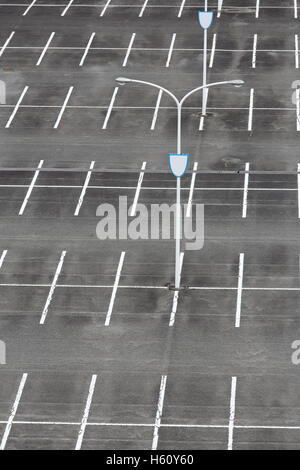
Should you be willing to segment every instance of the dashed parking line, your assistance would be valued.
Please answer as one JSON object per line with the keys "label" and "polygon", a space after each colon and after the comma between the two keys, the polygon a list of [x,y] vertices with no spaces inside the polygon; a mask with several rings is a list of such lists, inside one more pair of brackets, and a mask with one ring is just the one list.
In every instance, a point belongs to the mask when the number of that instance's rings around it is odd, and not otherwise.
{"label": "dashed parking line", "polygon": [[178,18],[180,18],[182,14],[185,4],[185,1],[187,0],[182,0],[182,2],[180,6],[180,8],[178,14]]}
{"label": "dashed parking line", "polygon": [[122,66],[125,67],[126,67],[129,56],[135,39],[136,33],[133,33],[130,40],[127,50]]}
{"label": "dashed parking line", "polygon": [[198,162],[194,162],[190,188],[189,192],[187,208],[186,213],[186,217],[190,217],[191,215],[192,204],[193,196],[194,189],[197,172],[198,166]]}
{"label": "dashed parking line", "polygon": [[141,188],[143,180],[146,167],[146,162],[143,162],[139,176],[135,194],[133,204],[131,208],[130,216],[132,217],[135,216],[136,212],[136,209],[138,201]]}
{"label": "dashed parking line", "polygon": [[218,0],[218,6],[217,17],[218,19],[221,15],[222,10],[223,0]]}
{"label": "dashed parking line", "polygon": [[171,59],[174,47],[174,45],[176,37],[176,33],[173,33],[168,54],[167,60],[166,63],[166,67],[168,68],[170,64]]}
{"label": "dashed parking line", "polygon": [[210,54],[209,68],[212,68],[213,66],[215,53],[216,47],[217,34],[215,32],[213,36],[213,37],[211,53]]}
{"label": "dashed parking line", "polygon": [[298,11],[297,0],[294,0],[294,18],[297,19],[298,17]]}
{"label": "dashed parking line", "polygon": [[109,106],[107,110],[106,116],[103,124],[102,129],[107,129],[107,125],[113,108],[114,102],[116,98],[117,92],[118,94],[119,87],[115,87],[111,100]]}
{"label": "dashed parking line", "polygon": [[252,68],[255,68],[256,66],[256,58],[257,42],[257,34],[254,34],[253,42],[253,46],[252,61]]}
{"label": "dashed parking line", "polygon": [[118,287],[122,269],[124,261],[125,254],[124,250],[120,256],[120,258],[118,266],[114,284],[112,293],[108,310],[105,321],[105,326],[109,326],[112,312],[113,310],[114,303]]}
{"label": "dashed parking line", "polygon": [[90,48],[95,35],[95,32],[93,32],[90,37],[85,49],[84,53],[80,61],[79,66],[83,66],[84,63]]}
{"label": "dashed parking line", "polygon": [[243,192],[243,199],[242,214],[242,218],[246,218],[247,216],[248,197],[249,176],[249,163],[248,161],[245,165],[244,185]]}
{"label": "dashed parking line", "polygon": [[40,321],[40,325],[44,325],[47,316],[49,307],[56,287],[57,281],[61,272],[61,271],[66,253],[66,251],[62,251],[60,259],[53,279],[48,295],[42,314]]}
{"label": "dashed parking line", "polygon": [[[23,215],[24,211],[26,207],[34,186],[39,174],[39,170],[36,170],[34,174],[33,178],[29,187],[26,194],[18,215]],[[40,160],[38,167],[39,168],[41,168],[44,162],[43,160]]]}
{"label": "dashed parking line", "polygon": [[149,0],[145,0],[143,5],[139,13],[138,17],[140,18],[142,17],[147,6]]}
{"label": "dashed parking line", "polygon": [[88,419],[91,405],[93,397],[95,387],[97,378],[97,374],[93,374],[92,377],[89,388],[89,391],[83,416],[81,423],[75,448],[75,450],[80,450],[81,448],[84,435],[87,424]]}
{"label": "dashed parking line", "polygon": [[7,39],[4,44],[1,48],[0,52],[0,56],[1,58],[3,54],[8,45],[13,37],[15,33],[15,31],[14,32],[13,30]]}
{"label": "dashed parking line", "polygon": [[253,87],[250,91],[249,111],[248,124],[248,131],[252,132],[253,120],[253,111],[254,95],[254,91]]}
{"label": "dashed parking line", "polygon": [[233,446],[233,437],[234,427],[235,417],[236,397],[236,389],[237,379],[236,377],[232,377],[231,386],[230,407],[229,425],[228,428],[228,450],[232,450]]}
{"label": "dashed parking line", "polygon": [[9,128],[17,112],[24,97],[29,87],[27,86],[25,86],[22,92],[20,97],[17,102],[12,113],[7,122],[5,126],[5,128]]}
{"label": "dashed parking line", "polygon": [[298,200],[298,218],[300,218],[300,163],[298,163],[297,168],[297,184]]}
{"label": "dashed parking line", "polygon": [[238,284],[237,293],[236,312],[235,323],[235,327],[238,328],[240,327],[241,309],[242,296],[243,284],[244,263],[244,253],[240,253],[239,258],[239,263]]}
{"label": "dashed parking line", "polygon": [[300,130],[300,88],[297,88],[296,91],[296,125],[297,132],[299,132]]}
{"label": "dashed parking line", "polygon": [[66,97],[63,104],[56,121],[53,127],[55,129],[57,129],[59,125],[68,102],[74,87],[72,85],[69,89]]}
{"label": "dashed parking line", "polygon": [[39,66],[41,63],[53,38],[55,34],[55,32],[52,32],[41,54],[36,64],[36,66]]}
{"label": "dashed parking line", "polygon": [[298,69],[299,67],[299,45],[298,34],[295,34],[295,68]]}
{"label": "dashed parking line", "polygon": [[7,254],[7,251],[9,250],[3,250],[0,258],[0,268],[2,267],[4,260]]}
{"label": "dashed parking line", "polygon": [[111,0],[107,0],[106,4],[105,5],[100,14],[100,17],[103,17],[108,7],[111,2]]}
{"label": "dashed parking line", "polygon": [[82,205],[85,194],[88,187],[89,182],[92,174],[91,170],[94,168],[95,162],[96,161],[92,161],[90,165],[89,170],[86,177],[77,205],[74,214],[74,216],[78,216],[79,214],[80,209]]}
{"label": "dashed parking line", "polygon": [[65,15],[71,6],[74,0],[70,0],[68,4],[65,8],[61,14],[62,17],[65,16]]}
{"label": "dashed parking line", "polygon": [[26,9],[23,13],[22,16],[26,16],[27,14],[34,5],[36,2],[36,0],[33,0],[31,3]]}
{"label": "dashed parking line", "polygon": [[28,375],[27,373],[23,373],[18,389],[17,394],[15,400],[11,409],[11,413],[7,422],[2,439],[0,446],[0,450],[4,450],[10,433],[14,418],[16,414],[19,404]]}
{"label": "dashed parking line", "polygon": [[[174,293],[173,298],[172,309],[169,322],[169,327],[174,326],[175,320],[175,318],[177,311],[179,296],[179,292],[177,289]],[[180,269],[179,276],[181,276],[182,269],[183,263],[184,254],[182,251],[180,254]]]}
{"label": "dashed parking line", "polygon": [[159,395],[155,422],[154,429],[152,444],[152,450],[157,450],[159,435],[159,430],[161,426],[161,421],[163,409],[164,400],[166,387],[167,380],[167,376],[166,375],[162,375],[161,379]]}
{"label": "dashed parking line", "polygon": [[259,18],[260,0],[256,0],[256,4],[255,15],[256,18]]}
{"label": "dashed parking line", "polygon": [[163,91],[159,89],[158,96],[155,108],[153,115],[151,126],[151,127],[152,132],[155,128],[156,123],[159,109],[160,104],[162,96]]}

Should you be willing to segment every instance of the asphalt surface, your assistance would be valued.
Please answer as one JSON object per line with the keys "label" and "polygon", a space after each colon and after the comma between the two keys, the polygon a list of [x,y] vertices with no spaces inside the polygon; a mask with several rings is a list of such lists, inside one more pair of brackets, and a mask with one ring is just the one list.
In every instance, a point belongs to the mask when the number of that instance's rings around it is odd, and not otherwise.
{"label": "asphalt surface", "polygon": [[[138,201],[145,205],[175,202],[176,180],[168,170],[168,154],[175,151],[176,110],[169,97],[163,96],[154,122],[158,92],[138,85],[116,86],[115,77],[124,76],[160,83],[180,97],[201,83],[203,43],[196,12],[204,3],[186,0],[179,18],[181,1],[149,1],[139,18],[144,1],[113,1],[109,4],[76,0],[61,17],[69,2],[39,0],[23,15],[32,2],[0,3],[0,79],[6,83],[6,101],[0,105],[0,337],[6,344],[6,364],[0,365],[0,447],[7,449],[152,449],[299,449],[300,438],[299,366],[292,363],[292,343],[299,338],[299,253],[299,133],[293,82],[299,79],[294,40],[300,29],[292,1],[261,1],[257,17],[256,1],[224,0],[220,17],[215,17],[208,35],[209,50],[216,34],[214,60],[208,70],[208,82],[240,78],[246,82],[242,88],[222,87],[209,90],[207,116],[200,131],[201,94],[187,100],[183,113],[183,151],[190,154],[189,172],[182,179],[182,202],[187,204],[191,190],[193,164],[199,163],[193,193],[193,204],[204,204],[205,236],[203,249],[184,252],[181,282],[187,288],[180,292],[174,313],[174,292],[167,287],[174,282],[174,240],[100,240],[96,238],[97,208],[101,203],[118,204],[119,196],[127,196],[129,205],[134,202],[142,167],[146,161]],[[91,162],[95,162],[85,193],[80,200]],[[86,47],[93,33],[93,40],[81,66]],[[257,52],[253,52],[254,35],[257,35]],[[175,32],[174,50],[170,54],[170,45]],[[132,50],[127,51],[134,32]],[[61,108],[70,93],[66,109]],[[216,2],[209,2],[216,13]],[[53,32],[48,50],[44,49]],[[116,95],[109,115],[111,99]],[[169,326],[173,310],[174,324]]]}

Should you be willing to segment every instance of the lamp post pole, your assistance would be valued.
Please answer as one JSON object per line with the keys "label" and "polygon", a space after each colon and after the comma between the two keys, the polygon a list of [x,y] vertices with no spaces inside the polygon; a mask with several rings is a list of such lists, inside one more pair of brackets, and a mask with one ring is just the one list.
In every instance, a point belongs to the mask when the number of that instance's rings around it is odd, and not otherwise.
{"label": "lamp post pole", "polygon": [[[205,88],[209,88],[215,86],[230,84],[237,86],[241,86],[244,82],[241,80],[234,80],[218,82],[203,85],[191,90],[179,101],[175,95],[167,89],[159,85],[149,82],[135,79],[131,79],[123,77],[120,77],[115,80],[121,85],[124,85],[131,82],[150,86],[165,92],[175,101],[177,109],[177,153],[176,157],[184,157],[181,153],[182,121],[182,108],[183,104],[188,97],[196,92]],[[181,227],[181,209],[180,204],[181,176],[185,173],[185,169],[180,176],[177,176],[176,193],[175,241],[175,290],[180,290],[180,249]]]}

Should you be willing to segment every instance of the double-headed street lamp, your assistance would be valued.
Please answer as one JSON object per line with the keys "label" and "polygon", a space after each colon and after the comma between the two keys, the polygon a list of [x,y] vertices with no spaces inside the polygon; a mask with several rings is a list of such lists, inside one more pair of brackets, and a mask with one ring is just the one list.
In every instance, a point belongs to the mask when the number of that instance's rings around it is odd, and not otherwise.
{"label": "double-headed street lamp", "polygon": [[238,87],[244,84],[244,80],[234,80],[218,82],[203,85],[196,88],[187,93],[180,101],[177,98],[172,92],[161,86],[150,82],[122,77],[118,77],[116,80],[120,85],[124,85],[128,83],[137,83],[147,85],[158,89],[166,93],[175,101],[177,109],[177,154],[170,154],[170,165],[172,173],[177,177],[176,198],[175,237],[176,242],[175,245],[175,290],[180,290],[180,251],[181,219],[180,194],[180,179],[186,171],[188,160],[188,155],[181,155],[181,136],[182,132],[181,128],[182,116],[182,108],[183,104],[187,98],[196,92],[204,88],[209,88],[215,86],[230,84]]}

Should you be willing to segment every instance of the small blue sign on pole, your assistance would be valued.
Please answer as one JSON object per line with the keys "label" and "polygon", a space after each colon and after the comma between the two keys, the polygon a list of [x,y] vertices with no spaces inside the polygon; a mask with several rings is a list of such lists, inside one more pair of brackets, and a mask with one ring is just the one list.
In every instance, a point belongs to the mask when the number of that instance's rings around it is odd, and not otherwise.
{"label": "small blue sign on pole", "polygon": [[207,29],[211,26],[213,19],[213,17],[214,13],[210,11],[198,11],[198,17],[200,25],[203,29]]}
{"label": "small blue sign on pole", "polygon": [[187,170],[189,157],[188,154],[169,154],[169,160],[170,168],[174,176],[178,178],[182,177],[186,171]]}

